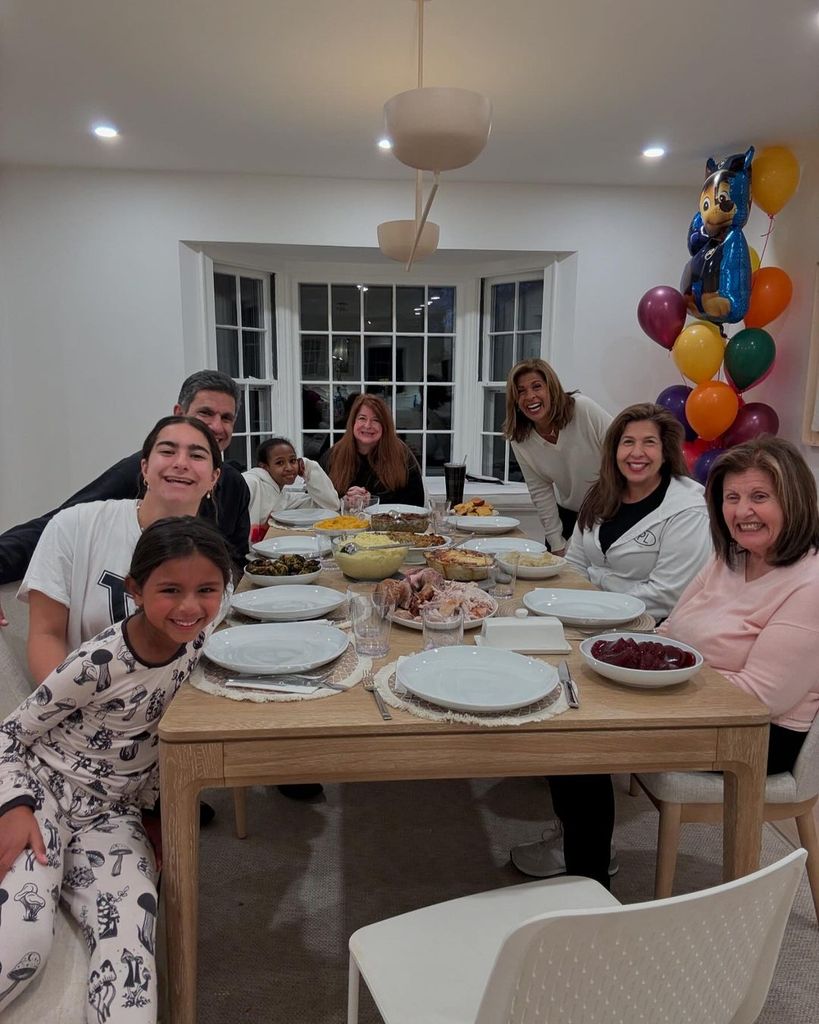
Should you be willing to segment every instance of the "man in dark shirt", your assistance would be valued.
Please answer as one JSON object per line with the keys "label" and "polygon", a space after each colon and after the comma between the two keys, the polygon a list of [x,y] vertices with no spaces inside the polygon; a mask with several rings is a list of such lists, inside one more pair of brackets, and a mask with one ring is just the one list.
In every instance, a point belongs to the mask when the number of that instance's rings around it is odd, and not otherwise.
{"label": "man in dark shirt", "polygon": [[[61,509],[82,503],[100,500],[136,498],[139,494],[141,453],[137,452],[121,460],[68,499],[59,507],[41,516],[11,528],[0,536],[0,584],[14,582],[24,576],[36,545],[48,521]],[[231,378],[217,371],[205,370],[194,373],[183,382],[173,413],[192,416],[204,422],[214,434],[221,450],[225,451],[230,444],[241,397],[239,388]],[[216,524],[229,546],[232,558],[238,570],[243,568],[250,530],[249,517],[249,492],[241,473],[228,463],[223,463],[221,475],[213,493]],[[0,607],[0,626],[7,624]]]}

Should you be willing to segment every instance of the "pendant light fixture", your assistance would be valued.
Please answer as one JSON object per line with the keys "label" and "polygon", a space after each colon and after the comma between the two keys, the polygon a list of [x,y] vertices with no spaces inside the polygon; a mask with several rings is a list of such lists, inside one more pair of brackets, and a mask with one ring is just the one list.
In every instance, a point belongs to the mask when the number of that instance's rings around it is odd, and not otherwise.
{"label": "pendant light fixture", "polygon": [[[491,127],[491,104],[488,98],[476,92],[460,88],[423,87],[423,50],[424,4],[430,0],[415,0],[418,11],[418,88],[394,95],[384,106],[386,134],[392,143],[392,151],[398,160],[416,170],[414,220],[387,221],[378,226],[379,247],[387,257],[406,263],[405,269],[409,271],[413,262],[428,257],[438,248],[439,226],[428,221],[428,215],[439,186],[440,173],[467,165],[476,159],[486,145]],[[427,200],[423,203],[423,173],[432,171],[433,181]]]}

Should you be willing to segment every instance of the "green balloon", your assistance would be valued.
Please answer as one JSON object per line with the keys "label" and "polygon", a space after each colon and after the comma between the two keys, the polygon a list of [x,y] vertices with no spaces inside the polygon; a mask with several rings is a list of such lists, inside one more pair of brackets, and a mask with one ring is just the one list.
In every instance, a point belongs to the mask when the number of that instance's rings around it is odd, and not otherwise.
{"label": "green balloon", "polygon": [[730,339],[725,349],[724,364],[728,376],[738,391],[744,391],[756,384],[764,377],[773,365],[776,355],[775,343],[769,333],[759,328],[745,328]]}

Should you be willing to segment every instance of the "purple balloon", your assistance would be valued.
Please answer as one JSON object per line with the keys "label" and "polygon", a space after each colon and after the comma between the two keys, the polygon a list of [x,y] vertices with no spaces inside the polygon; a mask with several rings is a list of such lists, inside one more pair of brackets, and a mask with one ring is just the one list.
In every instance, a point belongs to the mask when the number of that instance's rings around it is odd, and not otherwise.
{"label": "purple balloon", "polygon": [[764,434],[777,435],[779,427],[779,419],[775,409],[764,403],[755,402],[742,405],[733,423],[723,436],[722,440],[724,445],[728,447],[749,441]]}
{"label": "purple balloon", "polygon": [[724,452],[724,448],[715,448],[707,451],[700,455],[696,461],[693,468],[693,477],[705,487],[711,467],[718,457]]}
{"label": "purple balloon", "polygon": [[657,398],[656,403],[669,411],[683,425],[685,432],[685,440],[690,441],[696,440],[697,434],[690,425],[685,414],[685,407],[686,401],[693,389],[683,384],[671,386],[663,390]]}
{"label": "purple balloon", "polygon": [[641,328],[650,338],[665,348],[671,350],[677,337],[683,329],[687,312],[686,298],[675,288],[663,285],[655,287],[645,293],[638,304],[637,317]]}

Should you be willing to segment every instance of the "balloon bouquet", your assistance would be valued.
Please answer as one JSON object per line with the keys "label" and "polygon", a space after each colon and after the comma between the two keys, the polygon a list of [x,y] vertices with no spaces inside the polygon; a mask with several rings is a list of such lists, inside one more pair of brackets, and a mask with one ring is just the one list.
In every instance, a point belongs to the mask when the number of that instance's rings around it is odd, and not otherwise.
{"label": "balloon bouquet", "polygon": [[[704,485],[713,462],[726,448],[764,434],[777,434],[780,421],[773,407],[761,402],[744,403],[742,393],[763,381],[771,373],[777,352],[772,336],[762,328],[782,314],[792,298],[792,284],[788,275],[778,267],[760,267],[760,256],[747,244],[742,231],[749,214],[753,187],[753,201],[769,215],[770,223],[795,192],[799,179],[799,165],[791,151],[783,147],[768,147],[755,156],[753,146],[746,153],[733,155],[718,163],[709,158],[698,208],[688,230],[689,259],[679,289],[664,285],[650,289],[639,302],[637,314],[641,328],[656,342],[670,351],[678,368],[695,386],[680,384],[665,388],[656,400],[678,418],[686,430],[685,455],[690,471]],[[728,340],[723,327],[743,320],[746,325]],[[724,364],[727,383],[715,378]],[[688,313],[697,319],[684,327]]]}

